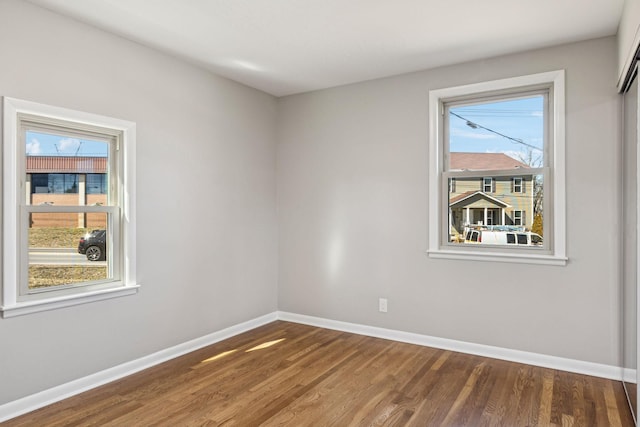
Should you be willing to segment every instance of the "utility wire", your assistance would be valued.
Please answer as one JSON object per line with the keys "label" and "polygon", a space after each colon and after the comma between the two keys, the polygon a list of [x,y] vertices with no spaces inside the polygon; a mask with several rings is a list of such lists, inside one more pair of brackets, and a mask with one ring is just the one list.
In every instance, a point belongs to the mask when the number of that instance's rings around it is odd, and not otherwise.
{"label": "utility wire", "polygon": [[501,133],[471,121],[457,114],[452,111],[449,111],[450,114],[459,118],[466,121],[466,125],[474,129],[480,128],[503,137],[510,140],[514,142],[528,147],[539,151],[543,151],[542,149],[533,145],[526,143],[522,140],[518,138],[514,138]]}

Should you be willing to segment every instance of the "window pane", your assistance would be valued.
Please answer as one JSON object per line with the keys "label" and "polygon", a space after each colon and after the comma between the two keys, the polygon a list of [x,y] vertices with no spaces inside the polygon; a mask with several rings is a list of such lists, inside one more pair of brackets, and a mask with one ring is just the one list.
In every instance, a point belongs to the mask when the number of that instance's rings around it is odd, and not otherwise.
{"label": "window pane", "polygon": [[107,137],[104,141],[69,137],[61,133],[26,130],[25,139],[27,196],[26,205],[42,205],[46,204],[59,206],[108,205],[110,148],[111,144]]}
{"label": "window pane", "polygon": [[[465,242],[462,237],[469,228],[491,232],[491,238],[477,240],[484,245],[515,243],[515,236],[507,237],[506,232],[534,232],[543,235],[543,177],[540,173],[545,164],[544,154],[545,112],[545,94],[512,99],[469,103],[465,105],[447,105],[448,117],[448,148],[446,168],[450,177],[450,182],[455,179],[455,186],[449,184],[448,205],[449,243]],[[475,171],[479,171],[478,175],[471,175]],[[491,171],[496,175],[491,175],[486,172]]]}
{"label": "window pane", "polygon": [[34,290],[109,279],[108,273],[107,238],[107,213],[50,213],[31,213],[30,218],[31,226],[28,230],[29,249],[28,254],[28,290]]}
{"label": "window pane", "polygon": [[103,174],[86,174],[86,190],[87,194],[107,194],[107,173]]}
{"label": "window pane", "polygon": [[544,167],[544,107],[545,97],[540,95],[517,99],[479,103],[449,107],[449,150],[450,154],[448,170],[478,170],[509,169],[521,167]]}

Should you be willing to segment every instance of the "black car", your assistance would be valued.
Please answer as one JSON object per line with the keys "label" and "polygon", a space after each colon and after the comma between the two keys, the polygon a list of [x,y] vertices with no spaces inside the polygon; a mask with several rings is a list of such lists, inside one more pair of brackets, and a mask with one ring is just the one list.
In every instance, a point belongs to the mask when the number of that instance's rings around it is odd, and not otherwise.
{"label": "black car", "polygon": [[94,230],[80,238],[77,251],[81,254],[85,254],[89,261],[102,261],[106,260],[106,230]]}

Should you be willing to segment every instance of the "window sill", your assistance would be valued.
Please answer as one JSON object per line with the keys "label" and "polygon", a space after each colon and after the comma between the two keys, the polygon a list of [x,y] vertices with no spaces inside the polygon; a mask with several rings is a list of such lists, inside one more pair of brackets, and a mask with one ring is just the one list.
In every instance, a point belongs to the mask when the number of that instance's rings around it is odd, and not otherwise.
{"label": "window sill", "polygon": [[78,294],[74,294],[38,300],[34,300],[26,302],[16,302],[15,304],[0,306],[0,312],[3,318],[8,318],[45,311],[94,302],[119,297],[136,294],[140,286],[138,285],[130,285],[128,286],[99,290]]}
{"label": "window sill", "polygon": [[440,249],[436,250],[428,250],[427,253],[430,258],[439,259],[449,259],[475,261],[517,263],[529,264],[546,265],[565,266],[568,261],[567,257],[543,254],[545,255],[526,254],[497,252],[483,252],[452,250],[445,250]]}

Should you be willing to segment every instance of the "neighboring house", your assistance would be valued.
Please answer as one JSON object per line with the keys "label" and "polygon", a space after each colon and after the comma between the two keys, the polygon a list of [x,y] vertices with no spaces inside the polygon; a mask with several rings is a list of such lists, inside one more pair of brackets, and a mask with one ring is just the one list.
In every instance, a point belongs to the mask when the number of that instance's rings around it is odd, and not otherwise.
{"label": "neighboring house", "polygon": [[[58,206],[80,206],[102,204],[107,202],[107,157],[63,156],[26,156],[26,186],[27,202],[33,205],[50,204]],[[56,214],[42,213],[33,213],[31,219],[31,227],[57,227],[103,228],[107,224],[104,215],[95,213],[89,214],[67,213]]]}
{"label": "neighboring house", "polygon": [[[534,211],[534,194],[533,177],[529,166],[502,153],[467,153],[455,152],[450,154],[450,171],[461,170],[479,171],[479,176],[467,178],[451,178],[449,184],[449,221],[450,235],[454,239],[463,233],[465,227],[472,225],[503,225],[518,226],[524,229],[530,227],[533,221]],[[508,175],[492,176],[490,172],[483,176],[482,171],[501,171],[512,169],[513,173]]]}

